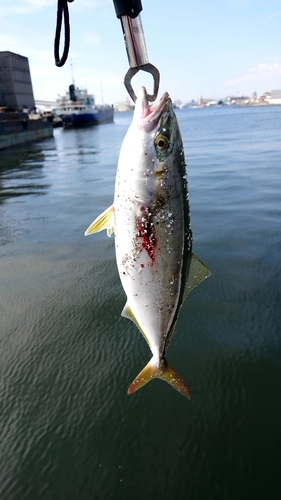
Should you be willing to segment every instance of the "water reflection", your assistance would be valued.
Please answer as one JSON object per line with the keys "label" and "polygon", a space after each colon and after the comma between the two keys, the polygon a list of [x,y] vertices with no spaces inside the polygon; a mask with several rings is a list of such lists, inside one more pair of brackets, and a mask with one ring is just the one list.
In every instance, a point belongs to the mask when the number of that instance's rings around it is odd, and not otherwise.
{"label": "water reflection", "polygon": [[0,163],[0,203],[1,203],[10,198],[18,197],[28,195],[45,195],[50,185],[42,181],[46,178],[45,177],[43,170],[45,159],[45,153],[40,145],[36,144],[8,149],[1,152]]}

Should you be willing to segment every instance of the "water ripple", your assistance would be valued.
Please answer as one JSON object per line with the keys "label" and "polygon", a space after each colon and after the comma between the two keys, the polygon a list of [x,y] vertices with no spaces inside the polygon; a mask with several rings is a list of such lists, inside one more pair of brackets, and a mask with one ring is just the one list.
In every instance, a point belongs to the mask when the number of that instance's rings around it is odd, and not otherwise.
{"label": "water ripple", "polygon": [[150,358],[151,353],[143,337],[133,323],[120,317],[126,299],[119,280],[114,255],[114,241],[101,232],[91,239],[83,236],[86,228],[96,216],[112,203],[117,160],[121,142],[132,115],[119,113],[113,125],[83,131],[56,130],[52,139],[0,155],[0,273],[1,278],[0,299],[0,390],[1,408],[0,431],[1,454],[0,471],[0,500],[47,499],[97,499],[102,500],[157,498],[184,500],[218,499],[231,500],[241,497],[241,490],[247,492],[247,500],[262,498],[275,499],[280,492],[279,441],[281,359],[280,312],[281,294],[279,173],[280,159],[280,109],[257,109],[225,108],[178,111],[187,158],[195,252],[210,268],[213,276],[191,292],[183,307],[166,357],[191,387],[192,399],[188,401],[161,380],[154,380],[129,398],[126,393],[128,386]]}

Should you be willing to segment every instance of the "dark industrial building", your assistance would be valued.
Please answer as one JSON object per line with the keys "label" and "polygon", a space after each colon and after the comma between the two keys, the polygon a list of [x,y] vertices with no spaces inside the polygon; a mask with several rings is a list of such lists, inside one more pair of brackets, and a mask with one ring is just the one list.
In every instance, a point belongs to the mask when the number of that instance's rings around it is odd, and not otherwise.
{"label": "dark industrial building", "polygon": [[9,51],[2,51],[0,54],[0,107],[6,107],[15,110],[31,109],[35,108],[35,104],[29,66],[28,58]]}

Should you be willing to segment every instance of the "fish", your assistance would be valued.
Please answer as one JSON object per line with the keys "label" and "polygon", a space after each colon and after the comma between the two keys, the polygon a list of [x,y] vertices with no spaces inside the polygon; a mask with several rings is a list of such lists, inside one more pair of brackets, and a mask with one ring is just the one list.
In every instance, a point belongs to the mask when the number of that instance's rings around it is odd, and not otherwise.
{"label": "fish", "polygon": [[146,88],[141,87],[136,100],[133,118],[121,147],[118,163],[113,204],[94,220],[85,232],[86,236],[106,229],[109,237],[115,232],[115,249],[118,272],[127,300],[121,315],[133,321],[143,335],[151,350],[152,358],[129,386],[128,395],[133,393],[155,378],[159,378],[167,382],[184,396],[190,398],[191,394],[188,386],[166,359],[165,355],[175,331],[176,324],[182,304],[192,289],[210,275],[209,269],[192,252],[193,239],[191,226],[188,185],[183,143],[178,123],[169,94],[165,92],[158,102],[151,105],[148,100]]}

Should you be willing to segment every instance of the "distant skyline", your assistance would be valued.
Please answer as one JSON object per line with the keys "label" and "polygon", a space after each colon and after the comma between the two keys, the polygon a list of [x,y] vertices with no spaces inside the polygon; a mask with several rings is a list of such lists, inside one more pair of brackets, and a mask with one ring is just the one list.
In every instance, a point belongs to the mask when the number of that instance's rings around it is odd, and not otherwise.
{"label": "distant skyline", "polygon": [[[216,0],[212,3],[207,0],[199,0],[195,3],[190,0],[142,0],[143,11],[141,15],[150,63],[158,67],[161,75],[160,92],[168,91],[172,99],[187,102],[202,96],[214,99],[229,95],[251,95],[254,90],[260,95],[265,91],[281,88],[281,8],[279,0]],[[54,61],[53,50],[57,4],[55,0],[1,0],[0,11],[1,20],[0,51],[8,50],[28,57],[35,99],[55,101],[59,94],[64,94],[72,80],[71,62],[76,86],[86,87],[90,93],[95,93],[97,103],[103,101],[111,103],[125,101],[128,96],[123,84],[124,76],[128,68],[128,62],[120,22],[116,17],[112,0],[76,0],[68,5],[70,14],[71,42],[68,60],[63,68],[56,68]],[[151,78],[143,72],[139,72],[132,82],[136,91],[143,84],[151,91],[152,83]]]}

